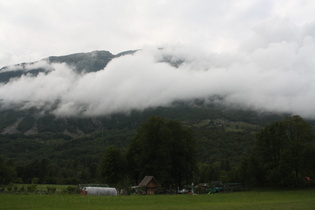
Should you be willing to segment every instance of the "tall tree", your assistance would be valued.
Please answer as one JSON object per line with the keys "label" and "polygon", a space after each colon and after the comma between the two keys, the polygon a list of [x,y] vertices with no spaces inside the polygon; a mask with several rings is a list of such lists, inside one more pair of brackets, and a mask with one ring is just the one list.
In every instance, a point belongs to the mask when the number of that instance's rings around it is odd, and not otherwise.
{"label": "tall tree", "polygon": [[16,177],[16,171],[13,160],[11,159],[6,160],[4,159],[0,156],[0,184],[7,184],[14,181]]}
{"label": "tall tree", "polygon": [[110,185],[116,185],[123,179],[125,172],[125,162],[123,156],[120,151],[120,150],[115,147],[111,146],[106,151],[103,160],[101,164],[100,173],[102,182],[103,182]]}
{"label": "tall tree", "polygon": [[305,160],[307,156],[313,156],[314,149],[307,149],[315,147],[311,143],[315,140],[311,125],[306,122],[299,116],[293,116],[287,118],[280,122],[276,122],[266,127],[258,133],[257,138],[254,155],[252,156],[252,160],[248,162],[255,162],[258,167],[263,171],[260,177],[261,178],[260,182],[270,185],[287,186],[298,182],[301,177],[308,175],[311,166]]}
{"label": "tall tree", "polygon": [[167,186],[174,185],[178,186],[182,184],[182,182],[187,182],[192,180],[192,175],[195,165],[195,141],[194,141],[190,130],[184,127],[178,121],[167,121],[160,117],[155,116],[150,118],[144,123],[141,125],[133,139],[128,152],[128,158],[130,169],[132,172],[132,176],[135,181],[136,182],[143,177],[147,175],[154,175],[162,185]]}

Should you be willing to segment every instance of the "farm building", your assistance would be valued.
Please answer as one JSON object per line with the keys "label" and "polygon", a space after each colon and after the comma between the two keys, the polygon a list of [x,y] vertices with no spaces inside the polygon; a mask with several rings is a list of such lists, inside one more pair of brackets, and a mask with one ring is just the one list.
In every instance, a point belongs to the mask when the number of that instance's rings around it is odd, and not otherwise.
{"label": "farm building", "polygon": [[141,182],[140,181],[139,186],[144,187],[145,187],[146,191],[146,194],[155,194],[157,187],[157,183],[156,179],[152,176],[145,176]]}
{"label": "farm building", "polygon": [[115,188],[105,187],[84,187],[82,190],[82,194],[85,195],[99,195],[116,196],[117,194],[117,190]]}

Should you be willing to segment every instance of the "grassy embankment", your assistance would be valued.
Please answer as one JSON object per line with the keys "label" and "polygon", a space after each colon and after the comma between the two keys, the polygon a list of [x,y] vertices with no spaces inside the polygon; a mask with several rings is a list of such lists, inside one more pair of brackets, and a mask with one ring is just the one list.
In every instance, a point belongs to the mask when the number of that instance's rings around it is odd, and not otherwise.
{"label": "grassy embankment", "polygon": [[230,193],[222,193],[206,195],[165,195],[141,196],[137,195],[127,196],[84,196],[76,194],[72,195],[65,194],[41,195],[28,194],[24,195],[8,194],[0,194],[0,209],[21,209],[25,210],[29,209],[36,210],[65,209],[69,210],[73,209],[77,210],[96,209],[143,209],[147,210],[154,209],[154,210],[161,209],[232,209],[253,209],[257,210],[262,209],[313,209],[315,205],[315,190],[298,190],[294,191],[254,191]]}

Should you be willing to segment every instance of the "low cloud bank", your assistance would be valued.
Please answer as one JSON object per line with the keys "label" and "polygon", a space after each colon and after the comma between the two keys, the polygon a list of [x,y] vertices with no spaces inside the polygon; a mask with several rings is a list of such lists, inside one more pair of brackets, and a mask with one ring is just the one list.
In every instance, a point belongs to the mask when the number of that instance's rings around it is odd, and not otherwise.
{"label": "low cloud bank", "polygon": [[[271,22],[263,22],[255,28],[246,43],[241,43],[238,51],[228,54],[220,54],[210,51],[204,52],[184,46],[163,46],[163,48],[149,47],[134,54],[113,59],[106,68],[97,72],[78,74],[72,69],[64,64],[52,64],[48,68],[54,69],[50,72],[40,73],[35,77],[27,75],[4,84],[0,84],[0,100],[3,107],[19,104],[24,108],[35,107],[53,109],[53,113],[57,115],[75,116],[80,115],[86,116],[105,115],[117,112],[127,112],[134,109],[141,110],[151,107],[170,105],[174,100],[189,100],[197,98],[208,98],[212,96],[222,96],[222,103],[260,110],[279,112],[288,112],[308,118],[315,118],[315,23],[299,27],[286,20],[275,20]],[[46,66],[42,62],[40,66]],[[170,64],[162,60],[167,60]]]}

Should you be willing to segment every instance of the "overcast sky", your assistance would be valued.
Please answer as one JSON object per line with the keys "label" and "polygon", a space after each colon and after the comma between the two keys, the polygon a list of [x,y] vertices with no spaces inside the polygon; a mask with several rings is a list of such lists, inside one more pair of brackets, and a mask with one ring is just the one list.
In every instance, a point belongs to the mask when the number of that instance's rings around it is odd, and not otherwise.
{"label": "overcast sky", "polygon": [[254,31],[256,26],[265,21],[285,19],[293,25],[301,26],[314,23],[315,1],[311,0],[191,0],[0,0],[0,67],[17,63],[35,61],[53,55],[62,55],[79,52],[87,52],[95,50],[108,50],[115,54],[125,50],[144,48],[144,46],[162,46],[168,44],[174,44],[187,45],[213,52],[237,51],[241,42],[247,39]]}
{"label": "overcast sky", "polygon": [[[224,103],[247,107],[265,111],[289,112],[315,119],[315,0],[309,0],[172,0],[58,0],[0,0],[0,67],[17,63],[36,61],[52,55],[63,55],[80,52],[89,52],[95,50],[107,50],[115,54],[125,50],[144,49],[131,56],[125,56],[114,60],[102,71],[77,76],[68,66],[62,64],[47,68],[56,69],[48,74],[40,74],[34,78],[27,76],[0,85],[0,100],[7,105],[23,103],[27,107],[34,106],[39,107],[54,105],[54,101],[60,101],[55,113],[61,115],[74,115],[81,113],[88,115],[109,114],[115,112],[165,105],[169,105],[173,100],[189,100],[195,98],[205,98],[216,95],[225,96]],[[187,62],[178,68],[159,62],[164,55],[172,55]],[[47,66],[47,63],[39,63],[35,65]]]}

